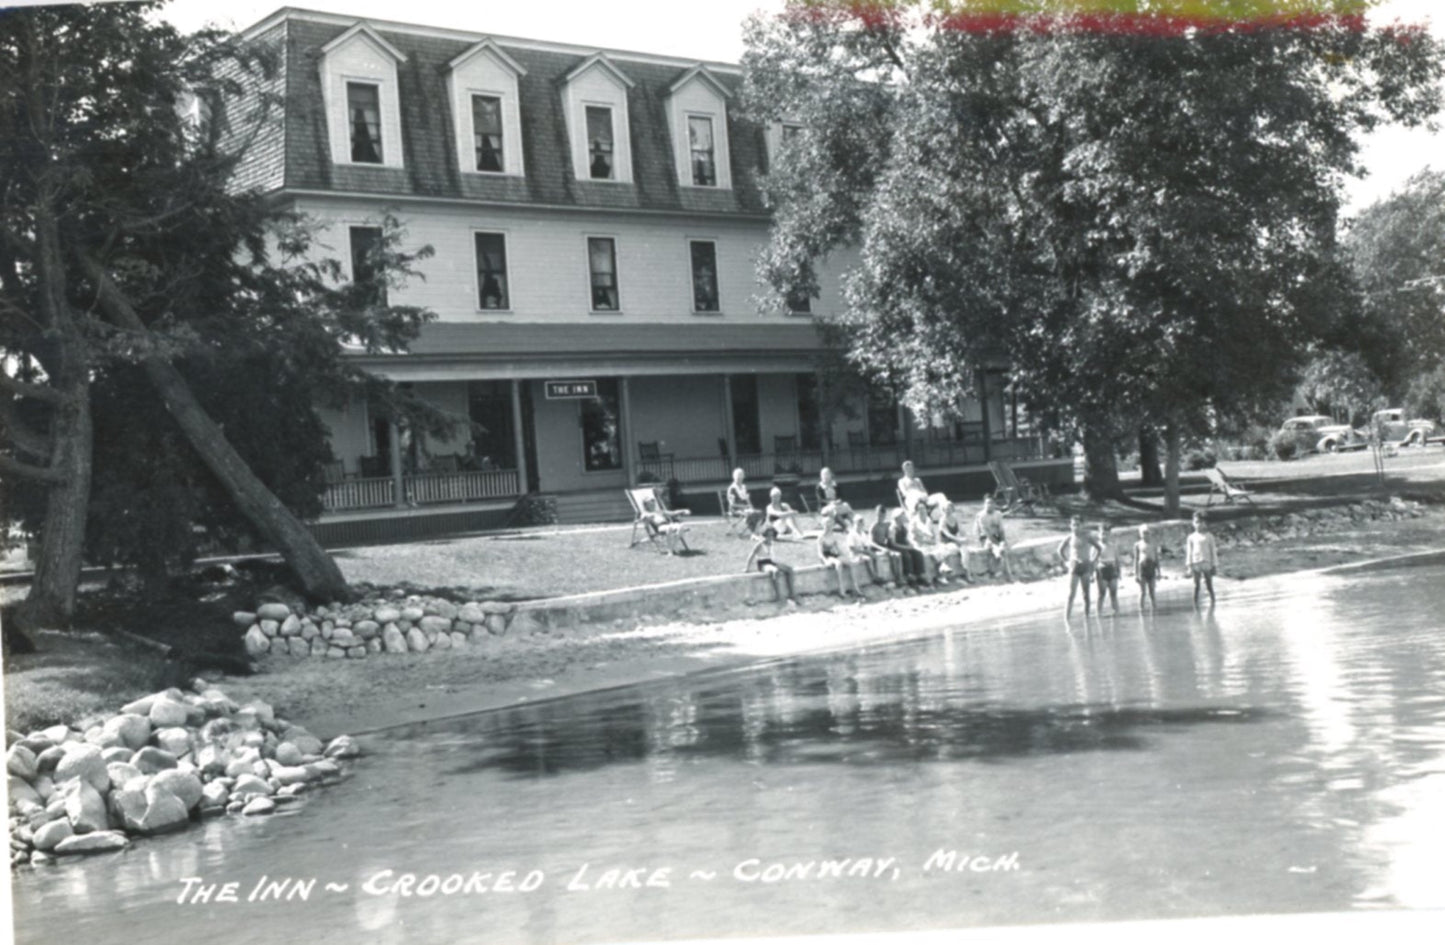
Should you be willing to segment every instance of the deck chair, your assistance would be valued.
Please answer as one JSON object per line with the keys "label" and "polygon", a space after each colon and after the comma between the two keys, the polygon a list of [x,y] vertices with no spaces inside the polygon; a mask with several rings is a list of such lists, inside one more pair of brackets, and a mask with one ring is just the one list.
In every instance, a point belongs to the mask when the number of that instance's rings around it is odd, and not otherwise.
{"label": "deck chair", "polygon": [[1252,495],[1249,491],[1230,482],[1222,470],[1216,467],[1205,470],[1205,474],[1211,484],[1206,504],[1207,508],[1212,502],[1213,495],[1217,492],[1223,494],[1225,504],[1232,504],[1235,498],[1241,498],[1253,504]]}
{"label": "deck chair", "polygon": [[626,488],[626,494],[634,512],[630,549],[645,540],[661,553],[673,553],[680,549],[689,550],[684,536],[689,527],[681,521],[689,514],[687,510],[673,511],[668,509],[654,487]]}
{"label": "deck chair", "polygon": [[1004,514],[1011,514],[1022,508],[1032,515],[1034,504],[1047,504],[1049,500],[1046,492],[1026,478],[1019,477],[1006,462],[995,460],[988,463],[997,485],[994,497]]}
{"label": "deck chair", "polygon": [[729,533],[736,537],[745,537],[751,533],[757,522],[761,517],[761,513],[754,509],[732,506],[728,498],[727,487],[716,490],[717,501],[721,515],[728,529]]}

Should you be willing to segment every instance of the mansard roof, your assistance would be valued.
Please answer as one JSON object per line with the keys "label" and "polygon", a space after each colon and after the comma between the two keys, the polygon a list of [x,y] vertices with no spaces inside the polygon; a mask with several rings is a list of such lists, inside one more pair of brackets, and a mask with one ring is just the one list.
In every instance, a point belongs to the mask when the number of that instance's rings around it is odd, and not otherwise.
{"label": "mansard roof", "polygon": [[[732,189],[679,187],[666,111],[671,90],[680,82],[701,76],[732,96],[742,83],[738,69],[720,63],[704,68],[695,60],[516,39],[374,21],[365,22],[286,8],[246,32],[249,37],[284,35],[284,128],[274,136],[284,151],[284,173],[265,180],[287,191],[374,194],[378,197],[465,199],[510,204],[763,216],[768,213],[757,179],[766,161],[764,129],[729,112],[727,120]],[[397,68],[404,168],[334,164],[330,158],[320,65],[327,46],[360,28],[384,40],[399,57]],[[463,175],[458,166],[455,123],[447,84],[451,64],[483,45],[505,55],[517,67],[524,177]],[[578,181],[572,167],[562,103],[567,77],[599,63],[626,78],[633,174],[631,183]]]}

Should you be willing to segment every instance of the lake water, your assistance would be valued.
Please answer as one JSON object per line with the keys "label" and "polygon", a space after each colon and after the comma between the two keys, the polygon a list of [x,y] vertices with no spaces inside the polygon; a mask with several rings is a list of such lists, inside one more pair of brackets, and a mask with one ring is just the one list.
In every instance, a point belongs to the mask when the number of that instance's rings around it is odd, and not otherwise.
{"label": "lake water", "polygon": [[[21,942],[133,943],[164,934],[187,942],[582,942],[1352,910],[1445,908],[1445,676],[1445,566],[1437,564],[1231,584],[1214,615],[1192,613],[1184,597],[1169,597],[1158,617],[1020,620],[387,731],[364,739],[369,752],[345,782],[276,817],[216,819],[184,834],[140,842],[124,853],[15,873],[16,934]],[[218,902],[230,882],[237,902]]]}

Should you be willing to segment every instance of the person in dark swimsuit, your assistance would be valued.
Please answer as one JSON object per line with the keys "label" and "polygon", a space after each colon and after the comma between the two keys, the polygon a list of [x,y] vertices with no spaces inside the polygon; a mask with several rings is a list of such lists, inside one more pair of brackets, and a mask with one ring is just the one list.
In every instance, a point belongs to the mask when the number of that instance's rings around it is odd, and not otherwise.
{"label": "person in dark swimsuit", "polygon": [[1081,532],[1079,519],[1076,515],[1070,519],[1070,534],[1059,545],[1058,554],[1064,561],[1070,581],[1069,595],[1065,615],[1070,616],[1076,594],[1082,587],[1085,615],[1089,615],[1091,608],[1091,585],[1093,581],[1094,563],[1098,556],[1099,547],[1094,540]]}
{"label": "person in dark swimsuit", "polygon": [[755,538],[754,544],[743,569],[744,572],[750,571],[756,563],[757,571],[768,574],[774,589],[775,600],[780,601],[786,600],[788,606],[797,606],[794,585],[794,568],[774,558],[773,543],[777,536],[777,530],[769,524]]}
{"label": "person in dark swimsuit", "polygon": [[1134,577],[1140,588],[1139,608],[1142,613],[1146,591],[1148,597],[1151,611],[1157,611],[1157,603],[1155,596],[1159,567],[1159,551],[1151,540],[1149,526],[1143,523],[1139,528],[1139,539],[1134,548]]}
{"label": "person in dark swimsuit", "polygon": [[922,587],[927,583],[925,561],[921,552],[897,540],[894,526],[884,505],[878,505],[876,511],[876,517],[871,533],[873,543],[899,556],[903,579],[909,586]]}

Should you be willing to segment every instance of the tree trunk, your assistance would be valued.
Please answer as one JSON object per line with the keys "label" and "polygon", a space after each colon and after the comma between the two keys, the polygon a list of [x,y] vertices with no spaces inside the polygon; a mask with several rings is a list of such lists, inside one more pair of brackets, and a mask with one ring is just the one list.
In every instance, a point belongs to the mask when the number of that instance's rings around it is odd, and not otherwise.
{"label": "tree trunk", "polygon": [[24,630],[69,628],[74,615],[81,570],[91,484],[92,426],[87,377],[82,376],[57,389],[70,396],[68,402],[54,408],[51,421],[52,452],[49,466],[64,477],[47,488],[45,514],[40,533],[39,551],[29,593],[16,612],[17,625]]}
{"label": "tree trunk", "polygon": [[1165,426],[1166,458],[1164,478],[1165,511],[1167,515],[1178,516],[1180,509],[1180,475],[1182,456],[1182,438],[1178,428],[1173,422]]}
{"label": "tree trunk", "polygon": [[1090,499],[1099,500],[1118,497],[1121,493],[1118,475],[1117,462],[1112,436],[1105,431],[1095,428],[1086,428],[1084,435],[1085,469],[1084,488]]}
{"label": "tree trunk", "polygon": [[[143,363],[147,376],[194,449],[232,497],[239,510],[281,554],[307,595],[318,601],[350,601],[352,594],[338,566],[299,519],[269,490],[227,440],[222,430],[202,407],[180,372],[161,355],[148,355]],[[99,292],[101,305],[118,324],[133,331],[146,331],[145,326],[108,274],[93,259],[83,258],[83,266]]]}
{"label": "tree trunk", "polygon": [[1164,476],[1160,466],[1158,438],[1153,428],[1149,426],[1142,426],[1139,431],[1139,463],[1141,475],[1141,485],[1148,487],[1158,487],[1164,485]]}

